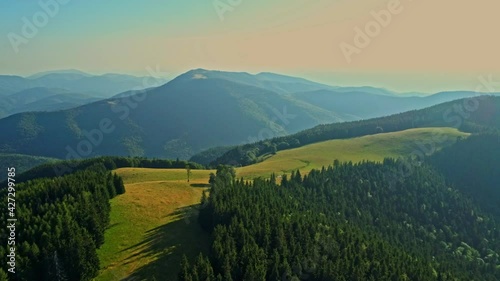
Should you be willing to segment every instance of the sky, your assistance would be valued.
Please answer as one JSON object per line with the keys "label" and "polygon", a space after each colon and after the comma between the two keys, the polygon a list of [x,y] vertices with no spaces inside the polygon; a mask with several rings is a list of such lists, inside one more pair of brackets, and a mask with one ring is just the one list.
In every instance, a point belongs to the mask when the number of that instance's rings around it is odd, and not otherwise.
{"label": "sky", "polygon": [[435,92],[445,90],[473,90],[477,88],[479,76],[490,77],[495,81],[500,81],[500,37],[497,29],[500,25],[500,0],[457,1],[453,0],[244,0],[103,0],[30,0],[22,1],[0,0],[0,74],[29,75],[37,72],[60,69],[76,69],[95,74],[114,72],[145,76],[148,68],[161,69],[162,75],[171,77],[195,68],[232,71],[261,72],[273,72],[304,77],[316,81],[338,86],[376,86],[402,92]]}

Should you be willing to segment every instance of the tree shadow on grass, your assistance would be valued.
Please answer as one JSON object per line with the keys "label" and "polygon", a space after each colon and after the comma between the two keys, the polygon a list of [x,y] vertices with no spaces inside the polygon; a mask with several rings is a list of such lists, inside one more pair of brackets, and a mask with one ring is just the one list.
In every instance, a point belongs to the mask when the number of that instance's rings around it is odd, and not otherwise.
{"label": "tree shadow on grass", "polygon": [[128,263],[134,262],[139,258],[154,258],[155,260],[138,268],[128,277],[121,280],[154,280],[153,277],[157,280],[177,280],[177,276],[180,266],[181,259],[183,254],[187,256],[189,260],[193,260],[201,252],[208,253],[210,241],[210,235],[202,229],[197,221],[196,212],[194,211],[195,205],[177,209],[171,216],[172,221],[164,225],[146,231],[146,236],[144,240],[137,244],[123,250],[124,251],[130,250],[136,253],[126,258],[121,262]]}
{"label": "tree shadow on grass", "polygon": [[210,184],[196,183],[194,183],[189,185],[192,187],[197,188],[207,188],[211,186]]}

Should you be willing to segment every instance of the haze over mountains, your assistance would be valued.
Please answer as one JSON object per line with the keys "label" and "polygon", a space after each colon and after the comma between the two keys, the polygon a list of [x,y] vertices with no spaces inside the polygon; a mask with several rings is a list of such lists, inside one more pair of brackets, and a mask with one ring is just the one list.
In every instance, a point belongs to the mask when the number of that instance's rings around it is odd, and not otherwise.
{"label": "haze over mountains", "polygon": [[[285,276],[290,280],[362,280],[500,280],[498,174],[500,118],[500,96],[463,92],[445,92],[425,97],[413,97],[371,87],[336,87],[272,73],[248,74],[196,69],[183,74],[166,84],[141,91],[127,91],[64,110],[56,108],[89,99],[85,95],[62,88],[29,88],[7,96],[5,100],[21,109],[37,107],[53,111],[23,112],[1,119],[0,163],[16,169],[4,178],[2,195],[8,201],[14,175],[20,224],[31,226],[17,229],[24,242],[15,256],[27,266],[21,268],[14,279],[25,280],[155,280],[278,280]],[[61,161],[54,158],[91,158],[79,161]],[[5,281],[6,272],[0,268],[0,279]],[[7,264],[9,256],[4,253],[2,263]],[[171,159],[147,159],[120,155]],[[5,228],[1,234],[6,237],[11,229]],[[10,249],[0,246],[0,252],[8,253]]]}
{"label": "haze over mountains", "polygon": [[17,113],[32,111],[49,111],[67,109],[102,99],[109,98],[117,94],[133,89],[145,89],[144,79],[150,77],[137,77],[129,75],[115,74],[93,75],[76,70],[62,70],[60,71],[52,71],[40,73],[27,77],[0,75],[0,118]]}
{"label": "haze over mountains", "polygon": [[[175,158],[187,159],[196,153],[215,146],[242,144],[293,133],[322,124],[373,118],[431,106],[439,103],[477,95],[473,92],[446,92],[424,97],[399,96],[391,91],[369,87],[335,87],[317,83],[304,79],[270,73],[250,74],[196,69],[185,73],[162,86],[137,93],[125,91],[141,85],[141,78],[116,75],[91,76],[78,72],[50,73],[27,78],[8,76],[0,76],[0,95],[7,97],[4,112],[13,111],[32,111],[60,110],[52,112],[33,112],[17,114],[0,120],[0,130],[11,132],[0,136],[0,153],[17,153],[60,158],[73,157],[89,157],[99,155],[122,155]],[[103,121],[110,130],[100,130]],[[68,109],[72,106],[88,102],[92,103]]]}

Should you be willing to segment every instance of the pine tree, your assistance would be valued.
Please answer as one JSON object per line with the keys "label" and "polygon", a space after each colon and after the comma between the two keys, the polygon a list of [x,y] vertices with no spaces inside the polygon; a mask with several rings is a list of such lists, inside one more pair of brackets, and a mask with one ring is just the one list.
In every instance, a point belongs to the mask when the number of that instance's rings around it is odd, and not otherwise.
{"label": "pine tree", "polygon": [[114,176],[114,183],[116,191],[116,194],[120,195],[125,193],[125,187],[123,181],[124,180],[115,173]]}
{"label": "pine tree", "polygon": [[178,280],[181,281],[192,281],[192,278],[190,273],[190,269],[189,262],[185,254],[182,257],[181,264],[181,268],[178,275]]}

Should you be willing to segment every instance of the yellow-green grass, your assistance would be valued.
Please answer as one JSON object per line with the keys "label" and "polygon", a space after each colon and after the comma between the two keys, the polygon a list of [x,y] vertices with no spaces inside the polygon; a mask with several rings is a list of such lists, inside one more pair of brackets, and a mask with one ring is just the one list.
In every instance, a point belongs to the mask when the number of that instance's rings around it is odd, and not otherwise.
{"label": "yellow-green grass", "polygon": [[364,160],[377,161],[381,161],[387,157],[397,157],[409,155],[416,149],[425,153],[427,148],[422,148],[419,144],[425,144],[426,147],[439,149],[455,141],[459,137],[467,137],[469,134],[461,132],[454,128],[418,128],[397,132],[372,135],[349,139],[340,139],[321,142],[293,149],[281,151],[274,155],[259,163],[237,169],[237,176],[250,179],[257,177],[269,177],[271,173],[281,174],[285,174],[295,170],[300,169],[301,173],[306,173],[313,169],[317,169],[326,166],[331,165],[336,158],[342,162],[348,161],[359,162]]}
{"label": "yellow-green grass", "polygon": [[96,280],[150,280],[154,277],[158,280],[176,280],[182,253],[193,259],[200,252],[207,252],[209,245],[209,235],[201,229],[196,220],[196,210],[194,206],[200,202],[201,195],[208,181],[210,170],[192,170],[189,184],[187,180],[187,174],[185,169],[155,169],[123,168],[115,171],[124,179],[126,193],[111,200],[111,216],[110,227],[105,233],[105,243],[98,251],[102,270]]}
{"label": "yellow-green grass", "polygon": [[[123,168],[115,171],[125,180],[126,193],[111,200],[111,227],[105,232],[105,243],[98,252],[102,268],[101,273],[96,280],[154,280],[175,280],[182,254],[186,254],[192,261],[199,252],[208,252],[210,237],[200,227],[196,220],[196,213],[192,207],[200,202],[201,195],[209,180],[209,174],[214,170],[191,170],[190,183],[187,183],[187,173],[185,169],[159,169]],[[380,161],[387,157],[397,157],[407,155],[420,149],[418,143],[431,144],[438,148],[448,145],[458,137],[465,137],[469,135],[452,128],[423,128],[391,133],[386,133],[350,139],[326,141],[294,149],[282,151],[260,163],[236,169],[237,175],[248,179],[256,177],[268,177],[272,173],[283,174],[299,168],[303,174],[313,169],[332,164],[333,160],[358,162],[363,160]]]}

